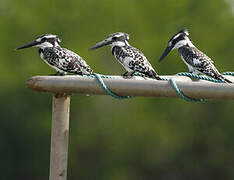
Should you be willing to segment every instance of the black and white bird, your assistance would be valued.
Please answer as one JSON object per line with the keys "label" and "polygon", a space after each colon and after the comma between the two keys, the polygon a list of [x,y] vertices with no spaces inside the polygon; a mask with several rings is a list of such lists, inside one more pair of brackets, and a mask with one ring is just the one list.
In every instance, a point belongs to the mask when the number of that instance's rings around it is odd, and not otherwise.
{"label": "black and white bird", "polygon": [[80,56],[73,52],[67,49],[61,47],[59,44],[61,41],[58,37],[57,35],[49,34],[44,34],[37,38],[33,42],[29,43],[17,48],[16,50],[32,47],[39,47],[39,54],[40,56],[48,65],[56,70],[56,75],[64,75],[67,73],[72,73],[80,75],[87,74],[93,74],[93,70],[90,67]]}
{"label": "black and white bird", "polygon": [[102,47],[103,46],[110,45],[111,47],[112,53],[121,65],[122,64],[126,71],[123,75],[125,77],[129,76],[130,74],[130,78],[136,72],[141,73],[149,77],[154,79],[161,80],[161,79],[155,71],[147,59],[141,51],[133,47],[129,44],[129,35],[125,33],[119,32],[111,34],[110,34],[106,39],[98,43],[89,49],[90,50],[91,50]]}
{"label": "black and white bird", "polygon": [[168,44],[162,55],[158,61],[162,61],[173,49],[178,49],[179,54],[181,57],[183,61],[188,67],[190,73],[197,74],[204,74],[211,77],[215,79],[224,81],[228,83],[232,83],[231,81],[222,76],[220,72],[218,71],[214,65],[214,62],[205,54],[196,48],[193,44],[189,38],[189,34],[187,29],[183,29],[179,31],[179,32],[172,36],[172,37],[168,42]]}

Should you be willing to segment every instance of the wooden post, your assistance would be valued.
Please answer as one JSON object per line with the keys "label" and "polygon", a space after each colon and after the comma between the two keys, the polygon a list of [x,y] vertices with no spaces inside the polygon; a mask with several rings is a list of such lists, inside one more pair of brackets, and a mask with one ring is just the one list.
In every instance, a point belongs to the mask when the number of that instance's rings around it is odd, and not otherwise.
{"label": "wooden post", "polygon": [[[69,126],[69,120],[70,98],[69,94],[74,93],[85,94],[106,95],[106,93],[95,78],[76,76],[34,76],[27,80],[27,85],[31,90],[39,92],[47,92],[54,93],[53,100],[53,111],[52,120],[51,141],[50,168],[50,176],[49,180],[66,180],[67,176],[67,164],[68,148]],[[109,89],[120,96],[146,96],[169,97],[179,97],[170,85],[168,81],[161,81],[139,77],[136,76],[130,79],[123,79],[123,77],[117,76],[112,76],[112,78],[103,79]],[[173,78],[182,92],[187,96],[193,98],[197,98],[230,100],[234,100],[234,84],[222,83],[213,83],[202,80],[194,81],[188,77],[174,76],[162,76],[166,78]],[[234,82],[234,76],[228,76],[228,79]]]}
{"label": "wooden post", "polygon": [[51,132],[51,143],[50,164],[50,173],[49,180],[66,180],[67,178],[67,163],[68,151],[69,129],[69,122],[70,100],[70,96],[69,96],[65,94],[55,94],[53,97],[52,123]]}

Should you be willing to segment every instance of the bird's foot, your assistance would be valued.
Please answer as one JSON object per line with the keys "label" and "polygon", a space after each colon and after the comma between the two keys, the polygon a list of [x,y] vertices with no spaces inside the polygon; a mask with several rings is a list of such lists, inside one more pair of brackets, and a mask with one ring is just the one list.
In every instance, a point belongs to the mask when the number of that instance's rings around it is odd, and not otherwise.
{"label": "bird's foot", "polygon": [[132,72],[130,75],[128,71],[126,71],[123,75],[122,73],[122,77],[125,79],[129,79],[133,77],[133,74],[136,72]]}

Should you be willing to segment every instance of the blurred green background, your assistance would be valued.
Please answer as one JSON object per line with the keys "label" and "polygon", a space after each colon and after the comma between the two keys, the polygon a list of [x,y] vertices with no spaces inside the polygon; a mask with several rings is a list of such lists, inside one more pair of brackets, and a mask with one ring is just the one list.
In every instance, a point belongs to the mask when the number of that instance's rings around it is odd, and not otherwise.
{"label": "blurred green background", "polygon": [[[234,45],[234,0],[165,0],[161,1],[153,0],[70,0],[66,1],[62,0],[0,0],[0,69],[1,74],[0,103],[1,126],[0,136],[1,170],[0,179],[31,179],[35,180],[48,179],[49,165],[51,114],[52,98],[51,94],[36,93],[27,89],[25,83],[28,78],[35,75],[48,75],[56,72],[41,60],[35,47],[23,51],[14,51],[15,48],[34,39],[44,33],[57,34],[62,40],[62,46],[77,52],[96,72],[106,74],[122,74],[124,70],[119,63],[115,60],[107,47],[89,53],[87,49],[113,32],[122,31],[130,34],[130,43],[144,52],[146,56],[159,74],[172,74],[188,70],[175,50],[160,65],[157,61],[172,34],[184,27],[189,29],[191,38],[196,46],[211,57],[220,71],[234,71],[233,49]],[[81,179],[94,180],[152,180],[159,179],[163,180],[212,179],[234,179],[234,128],[233,101],[211,101],[204,103],[189,103],[180,99],[160,98],[135,98],[127,100],[117,100],[107,96],[95,96],[73,95],[71,99],[70,137],[68,169],[68,179],[72,180]]]}

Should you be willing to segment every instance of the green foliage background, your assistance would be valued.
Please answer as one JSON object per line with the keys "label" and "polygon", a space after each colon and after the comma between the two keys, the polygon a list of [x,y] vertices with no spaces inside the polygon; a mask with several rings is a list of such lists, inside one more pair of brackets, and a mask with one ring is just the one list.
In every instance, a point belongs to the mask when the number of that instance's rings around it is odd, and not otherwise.
{"label": "green foliage background", "polygon": [[[0,103],[1,126],[0,136],[1,170],[0,179],[30,179],[39,180],[48,178],[49,166],[51,107],[52,98],[50,94],[34,93],[26,88],[25,82],[30,76],[51,74],[55,71],[47,66],[38,55],[37,49],[33,48],[22,51],[14,51],[15,48],[32,40],[43,33],[51,33],[56,34],[63,40],[62,45],[76,52],[84,58],[96,72],[106,74],[122,74],[124,70],[113,57],[108,47],[88,53],[87,49],[111,33],[119,31],[130,33],[130,43],[143,51],[159,74],[172,74],[188,70],[176,52],[171,53],[161,65],[157,61],[171,35],[186,26],[190,31],[190,37],[197,46],[212,58],[220,71],[234,71],[233,51],[234,27],[232,9],[231,5],[234,1],[214,0],[166,0],[162,1],[154,0],[120,0],[116,1],[108,0],[70,0],[66,1],[58,0],[0,0],[0,70],[1,74]],[[122,180],[159,179],[165,180],[210,179],[234,179],[234,136],[233,101],[212,101],[205,103],[187,103],[180,99],[158,98],[136,98],[120,101],[107,96],[95,96],[73,95],[71,101],[70,142],[69,148],[68,179]]]}

